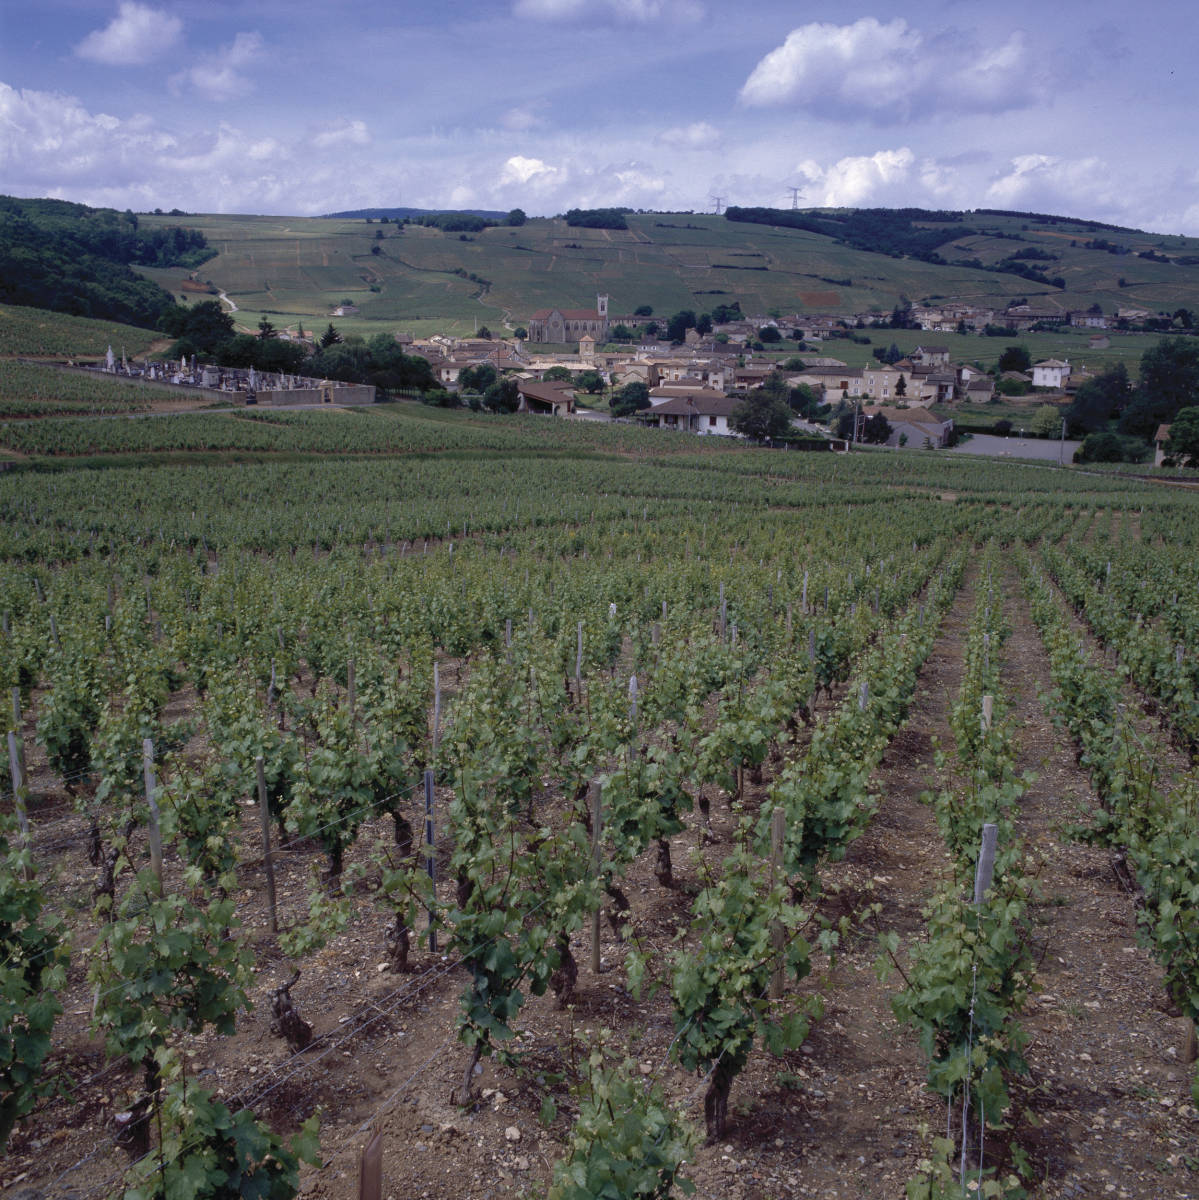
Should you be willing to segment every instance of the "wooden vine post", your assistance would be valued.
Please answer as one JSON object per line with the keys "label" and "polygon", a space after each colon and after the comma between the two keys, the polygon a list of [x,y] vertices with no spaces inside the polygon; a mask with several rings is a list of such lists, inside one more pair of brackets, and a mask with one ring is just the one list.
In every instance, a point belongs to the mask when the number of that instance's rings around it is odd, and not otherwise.
{"label": "wooden vine post", "polygon": [[[26,802],[26,790],[23,749],[17,734],[10,730],[7,735],[7,741],[14,807],[19,827],[23,849],[28,848],[30,844],[30,838]],[[31,878],[31,868],[27,865],[23,870],[23,875],[27,883]]]}
{"label": "wooden vine post", "polygon": [[[592,868],[598,880],[601,865],[602,809],[602,789],[598,781],[593,781],[590,787]],[[602,902],[598,902],[591,918],[591,971],[598,975],[601,970],[600,926]]]}
{"label": "wooden vine post", "polygon": [[[774,921],[771,927],[771,942],[774,959],[771,975],[769,997],[774,1001],[782,998],[785,978],[784,967],[785,932],[781,921]],[[782,865],[785,836],[785,813],[781,805],[773,810],[771,822],[770,883],[772,889],[776,886],[779,872]]]}
{"label": "wooden vine post", "polygon": [[145,792],[149,813],[149,839],[152,870],[157,882],[157,890],[161,896],[163,889],[163,852],[159,810],[156,797],[157,785],[154,766],[154,748],[152,739],[146,738],[143,742],[143,769]]}
{"label": "wooden vine post", "polygon": [[359,1168],[359,1177],[358,1200],[382,1200],[382,1153],[383,1147],[382,1130],[375,1132],[362,1150]]}
{"label": "wooden vine post", "polygon": [[263,851],[264,867],[267,885],[268,907],[272,933],[278,934],[276,889],[270,833],[270,818],[265,779],[263,756],[259,755],[255,759],[259,812]]}

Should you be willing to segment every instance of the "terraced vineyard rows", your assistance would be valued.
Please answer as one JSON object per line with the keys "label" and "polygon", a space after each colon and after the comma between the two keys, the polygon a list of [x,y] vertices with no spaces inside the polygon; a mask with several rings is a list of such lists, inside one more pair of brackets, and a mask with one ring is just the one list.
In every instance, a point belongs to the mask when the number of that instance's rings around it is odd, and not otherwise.
{"label": "terraced vineyard rows", "polygon": [[[359,430],[388,424],[424,453],[399,459],[11,473],[1,480],[0,665],[29,777],[4,845],[10,970],[1,997],[17,1030],[0,1096],[10,1147],[0,1183],[96,1197],[248,1171],[283,1194],[350,1197],[364,1132],[383,1131],[389,1189],[417,1194],[652,1195],[689,1176],[703,1195],[866,1195],[870,1176],[912,1196],[1069,1194],[1081,1166],[1036,1130],[1039,1117],[1062,1112],[1045,1059],[1040,973],[1068,924],[1038,887],[1069,856],[1072,808],[1038,793],[1034,773],[1078,768],[1035,713],[1026,610],[1008,563],[1067,562],[1118,547],[1084,545],[1117,509],[1144,508],[1129,555],[1163,545],[1184,605],[1194,604],[1188,497],[1015,468],[960,467],[928,457],[775,455],[719,447],[649,459],[640,440],[573,429],[548,458],[546,425],[486,422],[406,423],[396,414],[271,415],[236,426],[306,431],[303,446],[357,450]],[[1140,922],[1165,967],[1168,998],[1190,1014],[1193,777],[1163,778],[1128,750],[1100,759],[1101,730],[1081,758],[1103,783],[1096,835],[1129,865],[1145,903]],[[1170,1127],[1157,1178],[1183,1189],[1199,1146],[1181,1039],[1177,1040]],[[1035,580],[1030,595],[1058,683],[1084,674]],[[993,886],[974,903],[975,858],[984,824],[1000,836]],[[1138,1023],[1153,1006],[1154,983],[1096,1020]],[[873,1134],[845,1090],[855,1076],[869,1082]],[[1091,1054],[1079,1030],[1054,1029],[1055,1049]],[[470,455],[435,453],[441,427]],[[1150,1196],[1138,1158],[1126,1195]],[[867,987],[862,972],[877,956],[888,969]],[[1044,738],[1046,763],[1029,762],[1028,742]],[[1144,621],[1174,622],[1160,602]],[[867,1046],[877,1070],[857,1075]]]}

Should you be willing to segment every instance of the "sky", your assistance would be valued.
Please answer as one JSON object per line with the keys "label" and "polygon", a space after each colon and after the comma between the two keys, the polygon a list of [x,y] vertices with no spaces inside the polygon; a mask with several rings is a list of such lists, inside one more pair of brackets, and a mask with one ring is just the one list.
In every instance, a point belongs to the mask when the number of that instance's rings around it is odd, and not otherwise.
{"label": "sky", "polygon": [[934,0],[830,5],[798,0],[756,0],[745,9],[726,0],[320,0],[0,0],[0,194],[56,197],[119,208],[307,215],[369,207],[524,209],[531,217],[605,206],[705,213],[727,204],[780,207],[820,205],[1020,209],[1084,217],[1165,233],[1199,234],[1198,25],[1192,0]]}

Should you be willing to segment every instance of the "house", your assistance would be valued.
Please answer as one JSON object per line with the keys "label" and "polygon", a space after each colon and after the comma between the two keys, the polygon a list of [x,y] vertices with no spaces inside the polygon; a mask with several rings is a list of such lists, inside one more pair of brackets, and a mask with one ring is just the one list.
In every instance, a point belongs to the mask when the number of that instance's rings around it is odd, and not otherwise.
{"label": "house", "polygon": [[862,408],[862,417],[867,418],[882,414],[892,429],[886,445],[929,449],[942,448],[948,445],[953,428],[953,419],[941,420],[922,408],[903,409],[884,406],[872,406]]}
{"label": "house", "polygon": [[552,416],[568,415],[575,413],[575,403],[573,391],[566,385],[523,379],[517,380],[520,399],[517,411]]}
{"label": "house", "polygon": [[869,366],[863,369],[864,395],[878,403],[892,403],[898,400],[908,400],[909,394],[918,391],[910,384],[910,375],[889,364],[881,364],[877,366]]}
{"label": "house", "polygon": [[1092,310],[1080,311],[1076,310],[1069,313],[1069,323],[1071,327],[1080,328],[1106,329],[1108,325],[1108,320],[1101,310],[1097,312]]}
{"label": "house", "polygon": [[842,367],[807,367],[794,378],[816,389],[824,400],[835,400],[841,396],[858,396],[863,394],[863,390],[866,385],[863,368]]}
{"label": "house", "polygon": [[638,420],[654,427],[686,431],[704,435],[738,436],[729,424],[729,419],[740,401],[718,392],[702,389],[663,398],[656,388],[651,394],[652,407],[635,414]]}
{"label": "house", "polygon": [[1159,426],[1153,438],[1155,450],[1154,461],[1154,466],[1159,467],[1163,465],[1163,461],[1166,456],[1165,446],[1170,436],[1171,424],[1164,424]]}
{"label": "house", "polygon": [[950,358],[950,352],[948,347],[941,345],[934,345],[930,344],[917,347],[907,356],[914,365],[939,366],[948,366]]}
{"label": "house", "polygon": [[529,341],[535,343],[557,343],[576,342],[583,336],[590,336],[600,342],[606,341],[609,329],[608,306],[608,295],[597,295],[596,308],[592,310],[574,309],[542,309],[533,313],[528,322]]}
{"label": "house", "polygon": [[1032,372],[1032,383],[1035,388],[1048,388],[1059,390],[1063,387],[1070,374],[1070,365],[1069,360],[1048,359],[1033,365]]}
{"label": "house", "polygon": [[994,381],[986,375],[977,375],[966,384],[964,397],[967,402],[976,404],[990,402],[994,395],[995,388]]}

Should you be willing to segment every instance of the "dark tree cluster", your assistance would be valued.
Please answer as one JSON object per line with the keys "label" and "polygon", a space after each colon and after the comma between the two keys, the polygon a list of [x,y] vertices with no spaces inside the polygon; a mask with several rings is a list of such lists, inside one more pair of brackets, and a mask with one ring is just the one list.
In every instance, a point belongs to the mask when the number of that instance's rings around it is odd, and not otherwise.
{"label": "dark tree cluster", "polygon": [[[800,229],[825,235],[854,248],[898,257],[907,256],[933,262],[945,261],[936,252],[940,246],[976,231],[962,227],[962,213],[916,209],[848,209],[829,212],[807,212],[791,210],[729,206],[724,213],[728,220]],[[928,222],[942,227],[932,229],[924,227]]]}
{"label": "dark tree cluster", "polygon": [[132,269],[132,265],[196,267],[214,255],[201,232],[175,227],[140,230],[137,215],[54,200],[26,200],[0,196],[0,300],[13,304],[30,305],[75,315],[114,320],[152,328],[173,302],[169,293]]}
{"label": "dark tree cluster", "polygon": [[602,208],[600,209],[571,209],[566,212],[565,218],[568,225],[579,227],[623,230],[628,228],[626,216],[633,209],[623,208]]}

